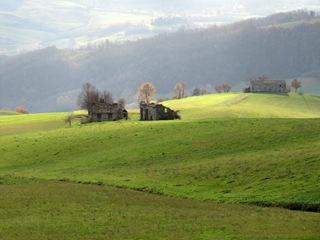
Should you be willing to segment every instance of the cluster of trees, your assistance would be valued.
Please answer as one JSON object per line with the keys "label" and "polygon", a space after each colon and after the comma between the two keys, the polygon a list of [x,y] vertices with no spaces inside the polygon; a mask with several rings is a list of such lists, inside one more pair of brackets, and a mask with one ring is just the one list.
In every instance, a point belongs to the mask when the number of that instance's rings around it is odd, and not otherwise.
{"label": "cluster of trees", "polygon": [[28,114],[29,113],[28,109],[24,108],[26,107],[21,106],[17,106],[15,109],[16,112],[19,113]]}
{"label": "cluster of trees", "polygon": [[207,93],[207,89],[198,87],[195,87],[192,91],[192,96],[198,96],[203,95]]}
{"label": "cluster of trees", "polygon": [[216,85],[214,88],[217,93],[222,93],[222,92],[226,93],[230,92],[231,88],[231,86],[227,83],[222,83],[224,84]]}
{"label": "cluster of trees", "polygon": [[[95,104],[104,103],[110,104],[114,103],[115,100],[112,95],[108,90],[105,90],[101,92],[93,85],[90,83],[86,83],[82,85],[82,88],[80,93],[79,93],[77,101],[78,106],[82,109],[88,110],[89,115],[92,109],[92,108]],[[125,101],[122,97],[117,101],[118,103],[120,108],[123,109],[125,108]]]}

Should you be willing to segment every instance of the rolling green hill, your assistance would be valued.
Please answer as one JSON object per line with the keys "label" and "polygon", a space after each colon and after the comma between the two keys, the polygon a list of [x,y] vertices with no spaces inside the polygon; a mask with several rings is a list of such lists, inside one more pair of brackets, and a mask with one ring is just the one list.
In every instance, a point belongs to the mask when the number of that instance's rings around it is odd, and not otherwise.
{"label": "rolling green hill", "polygon": [[11,111],[4,110],[0,110],[0,116],[9,115],[18,115],[19,113]]}
{"label": "rolling green hill", "polygon": [[[0,229],[13,239],[9,229],[16,225],[24,227],[29,217],[33,219],[30,230],[34,231],[41,226],[40,219],[44,218],[48,224],[51,212],[53,224],[44,227],[50,236],[66,233],[69,238],[84,236],[108,237],[170,238],[174,236],[189,239],[199,238],[210,239],[217,237],[224,239],[317,239],[320,235],[319,229],[320,223],[319,213],[293,212],[281,209],[263,208],[271,206],[316,212],[320,212],[320,158],[320,121],[319,106],[320,98],[309,95],[240,94],[232,93],[188,98],[163,103],[179,110],[183,120],[142,122],[134,120],[137,113],[132,113],[133,119],[127,121],[96,123],[84,125],[74,124],[70,127],[60,125],[53,129],[49,126],[45,130],[40,128],[25,132],[0,133],[1,140],[0,155],[0,187],[7,197],[0,197],[0,203],[11,207],[0,214],[10,220]],[[17,116],[0,116],[0,126],[14,126],[41,123],[41,117],[53,121],[61,120],[61,114],[42,115],[23,115],[23,120]],[[107,225],[113,221],[113,228],[107,227],[108,233],[104,232],[102,222]],[[75,217],[78,226],[68,224],[68,219]],[[290,230],[283,230],[287,222]],[[35,233],[34,237],[40,239],[41,235]],[[24,217],[20,216],[14,209],[21,212]],[[248,206],[254,204],[262,207]]]}
{"label": "rolling green hill", "polygon": [[218,118],[319,118],[320,114],[320,97],[312,95],[304,94],[302,95],[294,93],[284,94],[254,94],[232,93],[220,94],[206,95],[198,97],[193,97],[165,102],[163,104],[173,109],[180,110],[181,113],[184,119],[195,119]]}

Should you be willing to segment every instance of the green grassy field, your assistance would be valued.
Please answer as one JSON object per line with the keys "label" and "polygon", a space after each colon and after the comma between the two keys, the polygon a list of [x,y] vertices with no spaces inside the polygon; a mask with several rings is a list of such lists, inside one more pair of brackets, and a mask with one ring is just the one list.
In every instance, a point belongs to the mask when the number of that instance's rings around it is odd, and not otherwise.
{"label": "green grassy field", "polygon": [[[0,239],[103,239],[107,238],[122,239],[318,239],[320,235],[320,117],[320,98],[309,95],[280,95],[262,94],[257,95],[232,93],[189,98],[163,103],[175,109],[180,109],[182,120],[173,121],[145,122],[136,121],[137,117],[135,111],[131,112],[132,119],[128,121],[97,123],[82,125],[75,123],[70,127],[63,122],[64,114],[0,115],[0,188],[2,193],[0,199],[1,208],[0,217],[5,223],[0,225]],[[283,208],[310,211],[314,212],[291,211]],[[2,131],[12,126],[11,131]],[[274,206],[282,208],[265,208]]]}
{"label": "green grassy field", "polygon": [[224,118],[318,118],[320,115],[320,106],[319,108],[320,97],[304,94],[302,95],[293,93],[285,94],[254,94],[232,93],[227,94],[221,94],[207,95],[199,97],[189,97],[189,98],[164,102],[164,104],[174,109],[180,110],[183,115],[183,119],[201,119]]}
{"label": "green grassy field", "polygon": [[45,130],[54,129],[65,126],[64,119],[67,115],[67,113],[54,113],[32,114],[19,114],[14,112],[6,111],[0,111],[0,137],[5,135],[26,133],[27,132],[31,132]]}

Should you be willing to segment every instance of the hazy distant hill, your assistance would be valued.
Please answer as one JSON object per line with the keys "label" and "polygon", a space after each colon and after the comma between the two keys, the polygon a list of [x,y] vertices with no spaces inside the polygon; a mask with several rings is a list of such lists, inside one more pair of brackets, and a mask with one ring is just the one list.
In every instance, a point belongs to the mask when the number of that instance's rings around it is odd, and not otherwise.
{"label": "hazy distant hill", "polygon": [[305,11],[298,11],[293,13],[279,14],[257,20],[248,20],[220,27],[212,27],[201,30],[181,30],[176,33],[164,34],[153,38],[119,44],[105,42],[77,50],[59,50],[52,47],[17,56],[2,58],[0,68],[0,108],[13,108],[18,105],[23,105],[32,112],[61,110],[66,111],[76,109],[76,96],[83,82],[91,82],[101,89],[108,89],[117,97],[125,97],[128,103],[134,101],[134,96],[139,85],[147,80],[155,84],[158,95],[171,97],[175,83],[180,82],[186,82],[189,96],[194,87],[206,87],[209,92],[213,92],[213,86],[225,82],[229,83],[234,91],[241,91],[249,79],[265,74],[274,79],[285,79],[289,84],[293,78],[302,78],[303,92],[320,94],[320,19],[313,12]]}
{"label": "hazy distant hill", "polygon": [[247,0],[217,0],[213,1],[207,0],[110,0],[57,0],[53,1],[35,0],[0,0],[0,54],[15,54],[46,47],[54,45],[60,48],[72,48],[107,39],[114,41],[120,41],[153,36],[160,33],[175,31],[181,27],[188,29],[200,27],[205,27],[209,25],[234,22],[252,17],[258,17],[265,16],[282,11],[286,11],[294,9],[320,9],[319,2],[314,0],[306,0],[302,2],[297,0],[261,0],[257,1]]}

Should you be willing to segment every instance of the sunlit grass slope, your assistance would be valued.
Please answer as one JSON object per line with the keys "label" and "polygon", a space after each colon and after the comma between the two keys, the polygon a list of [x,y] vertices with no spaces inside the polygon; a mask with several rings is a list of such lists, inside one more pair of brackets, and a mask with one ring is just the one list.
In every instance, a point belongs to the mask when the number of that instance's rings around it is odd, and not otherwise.
{"label": "sunlit grass slope", "polygon": [[148,239],[253,239],[319,239],[319,217],[317,213],[296,212],[280,209],[274,209],[234,204],[221,204],[209,201],[197,201],[167,197],[139,192],[126,189],[120,189],[98,185],[51,181],[47,182],[34,180],[11,178],[4,179],[0,177],[0,222],[0,239],[10,240],[23,239]]}
{"label": "sunlit grass slope", "polygon": [[299,210],[320,211],[320,121],[318,109],[319,97],[292,94],[288,96],[263,94],[259,95],[230,94],[210,95],[163,103],[180,111],[183,120],[140,122],[135,115],[128,121],[68,125],[63,122],[66,113],[56,113],[0,116],[0,203],[0,210],[0,239],[104,239],[108,238],[177,239],[318,239],[320,235],[320,213],[293,212],[281,209],[273,209],[243,205],[238,203],[257,204],[261,206],[278,206]]}
{"label": "sunlit grass slope", "polygon": [[65,113],[52,113],[30,114],[18,114],[13,112],[7,111],[0,111],[0,137],[5,135],[12,134],[18,134],[24,132],[30,132],[47,130],[51,129],[55,129],[58,127],[65,127],[64,118],[68,115]]}
{"label": "sunlit grass slope", "polygon": [[1,146],[0,175],[13,175],[30,178],[55,179],[66,179],[71,181],[96,183],[124,187],[179,197],[203,200],[213,200],[226,202],[253,203],[284,206],[295,209],[306,209],[319,211],[320,187],[320,119],[226,119],[220,120],[146,122],[112,122],[92,124],[42,132],[31,132],[18,135],[9,135],[1,137]]}
{"label": "sunlit grass slope", "polygon": [[233,93],[226,94],[214,94],[197,97],[191,97],[183,99],[165,102],[163,104],[176,110],[180,110],[181,115],[185,119],[197,119],[220,118],[309,118],[320,117],[320,97],[304,94],[302,95],[294,93],[286,94],[255,94]]}

